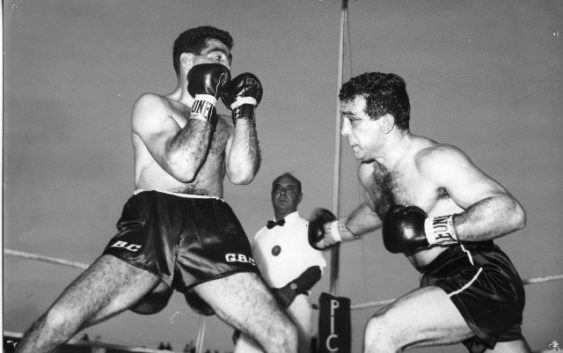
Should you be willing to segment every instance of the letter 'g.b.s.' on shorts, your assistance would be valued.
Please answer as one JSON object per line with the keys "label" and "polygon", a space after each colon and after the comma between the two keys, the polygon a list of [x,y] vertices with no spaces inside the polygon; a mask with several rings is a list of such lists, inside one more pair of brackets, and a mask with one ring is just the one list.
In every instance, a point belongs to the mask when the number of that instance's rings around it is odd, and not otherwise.
{"label": "letter 'g.b.s.' on shorts", "polygon": [[110,241],[103,253],[113,255],[126,262],[155,274],[170,287],[184,293],[188,302],[194,310],[207,315],[213,314],[213,310],[198,296],[191,289],[197,284],[239,272],[258,272],[251,253],[251,248],[244,230],[229,205],[219,198],[177,194],[155,191],[142,191],[132,196],[125,205],[120,219],[117,224],[119,232]]}
{"label": "letter 'g.b.s.' on shorts", "polygon": [[448,295],[460,312],[476,337],[464,342],[471,352],[482,352],[486,348],[492,349],[497,342],[510,341],[523,339],[521,331],[522,315],[525,302],[525,293],[521,279],[507,255],[506,255],[493,241],[477,243],[466,243],[450,247],[422,270],[421,287],[433,285],[442,288]]}

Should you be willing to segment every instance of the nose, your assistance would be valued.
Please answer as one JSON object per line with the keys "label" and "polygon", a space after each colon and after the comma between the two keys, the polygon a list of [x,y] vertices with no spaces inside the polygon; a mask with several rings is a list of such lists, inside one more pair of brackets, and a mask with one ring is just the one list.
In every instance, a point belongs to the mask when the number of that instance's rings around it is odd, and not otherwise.
{"label": "nose", "polygon": [[347,119],[343,119],[341,128],[340,132],[342,136],[346,136],[345,137],[350,135],[351,124],[350,123]]}

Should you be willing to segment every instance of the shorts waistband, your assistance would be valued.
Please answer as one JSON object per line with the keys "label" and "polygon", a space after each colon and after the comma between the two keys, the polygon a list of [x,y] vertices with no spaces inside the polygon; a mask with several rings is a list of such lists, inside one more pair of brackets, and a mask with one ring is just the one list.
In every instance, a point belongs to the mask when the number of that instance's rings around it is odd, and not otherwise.
{"label": "shorts waistband", "polygon": [[153,189],[149,190],[143,189],[136,189],[133,194],[135,195],[139,194],[143,192],[149,192],[151,191],[160,193],[167,194],[174,196],[186,198],[190,198],[209,199],[214,199],[220,201],[225,202],[223,199],[218,197],[209,195],[205,195],[189,194],[172,192],[163,190]]}
{"label": "shorts waistband", "polygon": [[433,261],[426,265],[422,266],[416,267],[419,272],[424,273],[430,271],[432,271],[442,265],[445,261],[449,261],[449,257],[453,255],[464,253],[468,257],[468,261],[472,263],[471,251],[479,251],[494,250],[498,248],[493,241],[483,241],[481,242],[467,242],[461,243],[454,245],[449,246],[446,250],[439,254]]}

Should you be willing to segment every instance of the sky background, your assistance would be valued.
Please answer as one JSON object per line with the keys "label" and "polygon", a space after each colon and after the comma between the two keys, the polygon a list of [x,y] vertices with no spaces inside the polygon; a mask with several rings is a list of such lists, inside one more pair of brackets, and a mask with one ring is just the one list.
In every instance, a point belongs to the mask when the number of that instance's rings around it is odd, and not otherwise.
{"label": "sky background", "polygon": [[[271,180],[287,170],[302,180],[304,196],[299,212],[306,218],[316,206],[332,208],[338,60],[341,2],[329,0],[193,0],[5,0],[4,5],[4,115],[3,122],[4,164],[3,247],[91,264],[113,234],[123,205],[133,191],[133,162],[129,123],[131,104],[142,92],[170,93],[176,85],[171,56],[172,43],[180,32],[190,27],[209,24],[228,30],[235,38],[233,75],[247,71],[255,73],[264,85],[264,98],[258,109],[257,126],[263,158],[261,170],[251,185],[235,186],[226,181],[225,199],[231,204],[250,236],[272,216],[269,196]],[[350,33],[344,78],[370,71],[394,72],[405,78],[411,102],[411,131],[462,148],[486,173],[507,187],[528,211],[528,227],[498,240],[524,278],[563,273],[562,213],[563,131],[563,3],[559,0],[416,0],[360,0],[349,2]],[[402,255],[392,255],[384,250],[379,231],[341,247],[338,295],[350,297],[353,304],[394,298],[418,286],[418,275]],[[5,256],[3,260],[3,329],[20,332],[28,328],[80,271],[70,268]],[[179,352],[189,340],[195,340],[200,317],[187,307],[182,295],[176,294],[163,312],[149,317],[128,312],[86,331],[91,338],[99,334],[106,342],[154,347],[166,340]],[[547,349],[552,339],[563,343],[563,281],[528,285],[523,332],[534,349]],[[346,214],[362,201],[356,174],[357,163],[343,140],[340,202],[341,214]],[[215,318],[209,318],[204,348],[231,351],[231,329]],[[364,324],[375,308],[352,311],[353,352],[360,353]],[[414,350],[418,352],[466,352],[459,346]],[[313,293],[314,302],[322,291],[329,291],[328,271]]]}

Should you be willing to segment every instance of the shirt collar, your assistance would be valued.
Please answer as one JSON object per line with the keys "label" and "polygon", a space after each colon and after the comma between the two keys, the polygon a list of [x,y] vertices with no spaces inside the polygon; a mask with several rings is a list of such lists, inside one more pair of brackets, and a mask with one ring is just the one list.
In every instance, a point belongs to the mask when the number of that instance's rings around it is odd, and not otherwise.
{"label": "shirt collar", "polygon": [[286,222],[286,223],[291,222],[300,218],[298,211],[295,211],[285,216],[284,218]]}

